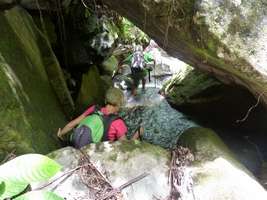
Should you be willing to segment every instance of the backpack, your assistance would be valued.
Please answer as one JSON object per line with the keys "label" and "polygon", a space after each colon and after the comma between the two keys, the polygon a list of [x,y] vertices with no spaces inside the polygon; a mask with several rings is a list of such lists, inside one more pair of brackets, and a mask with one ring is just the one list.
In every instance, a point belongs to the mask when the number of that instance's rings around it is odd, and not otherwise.
{"label": "backpack", "polygon": [[110,126],[112,122],[120,118],[118,115],[112,114],[108,115],[104,115],[101,111],[98,110],[83,119],[78,126],[74,131],[71,138],[71,142],[72,142],[75,148],[81,148],[81,147],[91,143],[97,143],[103,141],[108,141],[108,131]]}
{"label": "backpack", "polygon": [[136,72],[141,71],[145,66],[144,56],[142,51],[135,51],[133,54],[133,56],[131,62],[131,69],[133,73]]}

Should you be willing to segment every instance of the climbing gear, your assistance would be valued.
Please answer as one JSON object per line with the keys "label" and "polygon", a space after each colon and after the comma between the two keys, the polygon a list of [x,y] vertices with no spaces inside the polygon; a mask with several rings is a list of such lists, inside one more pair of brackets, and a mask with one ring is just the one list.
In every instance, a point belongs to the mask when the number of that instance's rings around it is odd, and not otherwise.
{"label": "climbing gear", "polygon": [[124,96],[123,92],[119,89],[114,87],[112,87],[108,89],[105,96],[105,102],[106,104],[110,104],[114,106],[119,106],[119,107],[123,105],[125,103],[124,100]]}
{"label": "climbing gear", "polygon": [[108,131],[110,126],[112,122],[120,118],[119,116],[114,114],[104,115],[100,110],[96,110],[96,111],[83,119],[75,130],[71,136],[71,141],[73,144],[75,148],[80,148],[88,144],[93,143],[97,143],[103,141],[108,141]]}

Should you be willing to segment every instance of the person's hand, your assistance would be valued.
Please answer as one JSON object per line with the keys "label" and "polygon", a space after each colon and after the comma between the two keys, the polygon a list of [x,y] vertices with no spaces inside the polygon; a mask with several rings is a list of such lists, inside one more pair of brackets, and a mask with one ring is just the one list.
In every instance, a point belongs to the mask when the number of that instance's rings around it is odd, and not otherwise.
{"label": "person's hand", "polygon": [[141,126],[140,125],[139,132],[140,138],[144,133],[144,128],[145,127]]}
{"label": "person's hand", "polygon": [[141,142],[143,138],[142,139],[144,132],[144,127],[142,126],[140,126],[137,132],[138,132],[138,138]]}
{"label": "person's hand", "polygon": [[62,140],[63,140],[63,135],[61,131],[61,128],[59,128],[57,134],[58,137]]}

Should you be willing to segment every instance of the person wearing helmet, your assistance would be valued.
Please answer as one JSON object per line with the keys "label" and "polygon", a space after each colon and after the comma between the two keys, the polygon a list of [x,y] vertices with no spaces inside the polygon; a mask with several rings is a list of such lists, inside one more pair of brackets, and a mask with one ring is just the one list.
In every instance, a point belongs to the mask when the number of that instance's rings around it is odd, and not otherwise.
{"label": "person wearing helmet", "polygon": [[152,70],[147,68],[147,63],[153,62],[154,63],[153,65],[155,68],[155,61],[150,53],[146,52],[143,51],[143,47],[140,45],[136,45],[134,48],[134,52],[123,61],[127,63],[130,65],[131,69],[131,77],[133,84],[132,82],[131,89],[131,94],[134,96],[138,95],[137,94],[137,89],[140,83],[141,80],[142,82],[142,87],[143,91],[145,89],[146,79],[147,73],[148,75],[148,70]]}
{"label": "person wearing helmet", "polygon": [[[71,141],[74,147],[79,148],[88,144],[93,143],[97,143],[102,141],[106,141],[125,140],[127,132],[127,127],[123,119],[118,116],[117,114],[119,110],[124,103],[124,95],[122,91],[117,88],[112,87],[107,90],[105,97],[105,106],[99,109],[94,105],[90,106],[85,112],[73,120],[68,123],[63,129],[59,128],[57,135],[62,140],[64,135],[76,127],[77,127],[71,136]],[[143,132],[143,128],[142,128],[133,135],[132,139],[138,139]]]}

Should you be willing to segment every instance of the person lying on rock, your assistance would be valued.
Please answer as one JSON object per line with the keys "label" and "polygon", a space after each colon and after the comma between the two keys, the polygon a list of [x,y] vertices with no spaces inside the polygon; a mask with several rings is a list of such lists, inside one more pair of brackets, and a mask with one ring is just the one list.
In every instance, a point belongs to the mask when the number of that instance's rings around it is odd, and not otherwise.
{"label": "person lying on rock", "polygon": [[[88,144],[93,143],[97,143],[103,141],[108,141],[125,140],[127,132],[127,127],[123,119],[118,116],[118,112],[124,103],[124,95],[122,91],[118,88],[110,87],[106,93],[105,98],[105,106],[99,109],[94,105],[90,106],[85,112],[73,120],[68,123],[63,129],[59,128],[57,135],[62,140],[64,135],[73,129],[74,129],[73,133],[71,134],[70,141],[75,148],[80,148]],[[145,130],[141,126],[138,131],[135,132],[131,139],[139,139]]]}

